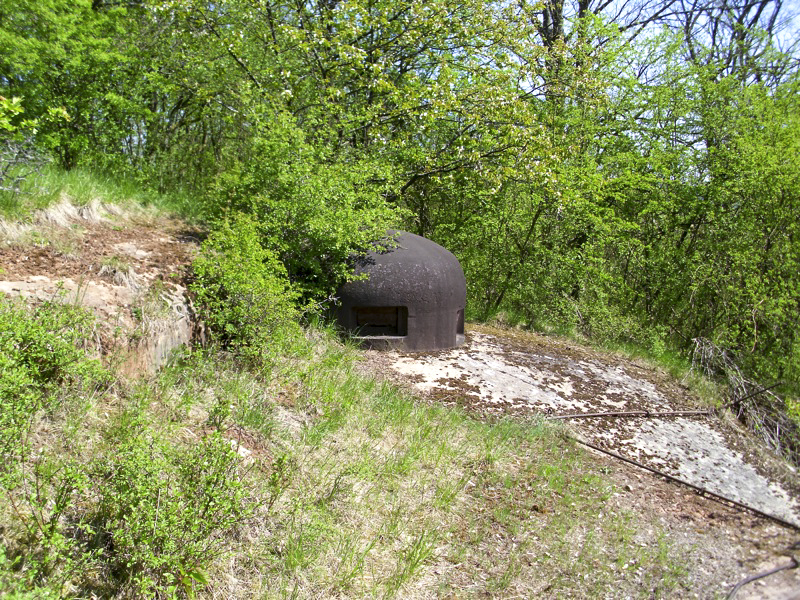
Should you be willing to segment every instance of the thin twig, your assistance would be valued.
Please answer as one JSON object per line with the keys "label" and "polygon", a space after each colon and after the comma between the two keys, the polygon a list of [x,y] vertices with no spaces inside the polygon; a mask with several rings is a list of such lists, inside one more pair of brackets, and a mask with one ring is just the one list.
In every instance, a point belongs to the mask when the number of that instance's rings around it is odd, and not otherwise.
{"label": "thin twig", "polygon": [[726,405],[727,408],[732,407],[734,404],[743,402],[743,401],[759,395],[779,386],[783,384],[783,382],[778,382],[751,393],[741,398],[736,399],[732,401]]}
{"label": "thin twig", "polygon": [[160,503],[161,489],[159,486],[157,501],[157,506],[154,523],[153,531],[153,535],[155,538],[156,532],[157,524],[159,513]]}

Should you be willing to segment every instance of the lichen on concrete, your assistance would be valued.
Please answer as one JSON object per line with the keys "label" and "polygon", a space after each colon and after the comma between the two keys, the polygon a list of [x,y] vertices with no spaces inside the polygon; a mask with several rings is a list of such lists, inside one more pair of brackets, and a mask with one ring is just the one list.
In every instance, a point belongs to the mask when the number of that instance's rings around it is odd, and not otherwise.
{"label": "lichen on concrete", "polygon": [[[533,346],[526,350],[518,341],[472,331],[466,344],[460,348],[433,354],[390,354],[389,366],[420,391],[453,399],[470,408],[487,414],[560,415],[579,413],[627,411],[669,412],[693,408],[688,397],[651,379],[640,369],[569,348],[560,353]],[[770,478],[762,464],[755,464],[731,443],[732,433],[716,418],[699,416],[694,417],[613,419],[607,418],[574,420],[571,425],[579,435],[596,444],[718,494],[740,502],[777,517],[800,525],[800,505],[792,489]],[[771,467],[781,469],[781,462],[776,459]],[[748,436],[744,430],[735,435]]]}

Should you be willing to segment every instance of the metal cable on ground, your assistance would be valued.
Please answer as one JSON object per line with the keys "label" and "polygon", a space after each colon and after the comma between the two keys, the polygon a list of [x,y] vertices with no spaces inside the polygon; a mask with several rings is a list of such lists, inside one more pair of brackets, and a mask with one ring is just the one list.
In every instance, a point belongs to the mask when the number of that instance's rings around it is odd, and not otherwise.
{"label": "metal cable on ground", "polygon": [[[800,564],[795,556],[790,556],[791,563],[783,566],[777,567],[767,571],[750,576],[737,583],[731,591],[726,597],[726,600],[732,600],[743,586],[754,581],[764,578],[782,571],[797,568]],[[799,596],[793,596],[793,598],[797,598]]]}
{"label": "metal cable on ground", "polygon": [[[707,495],[716,499],[746,510],[800,532],[800,526],[737,501],[715,493],[706,489],[593,444],[572,436],[567,436],[578,443],[612,457],[693,489],[702,495]],[[662,412],[636,411],[582,413],[548,416],[544,420],[557,420],[599,418],[605,417],[610,418],[638,417],[643,418],[663,418],[681,416],[712,416],[718,412],[714,408],[705,410],[669,411]],[[782,571],[794,569],[800,566],[800,562],[796,555],[792,555],[788,564],[749,576],[735,585],[727,596],[725,600],[733,600],[740,589],[747,584],[770,576]],[[721,409],[728,409],[750,398],[761,394],[781,384],[777,383],[727,403]],[[792,596],[792,600],[800,600],[800,594]],[[800,546],[800,541],[795,546]]]}
{"label": "metal cable on ground", "polygon": [[683,416],[697,416],[701,415],[708,416],[715,414],[711,408],[704,410],[670,411],[663,412],[641,411],[606,412],[590,413],[575,413],[563,415],[558,415],[545,417],[545,420],[557,420],[574,419],[589,418],[610,417],[614,418],[625,417],[636,417],[653,418]]}
{"label": "metal cable on ground", "polygon": [[758,515],[776,522],[784,526],[800,532],[800,525],[791,522],[767,513],[732,499],[726,497],[691,483],[654,468],[643,464],[591,443],[573,436],[567,436],[571,439],[580,444],[593,449],[627,463],[651,472],[667,479],[691,488],[697,491],[701,494],[715,498],[721,501],[729,503]]}

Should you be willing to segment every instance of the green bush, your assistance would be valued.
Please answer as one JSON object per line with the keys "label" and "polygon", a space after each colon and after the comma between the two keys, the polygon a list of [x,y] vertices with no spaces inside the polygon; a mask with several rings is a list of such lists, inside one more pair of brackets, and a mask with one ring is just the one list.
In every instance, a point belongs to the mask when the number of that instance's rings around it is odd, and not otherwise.
{"label": "green bush", "polygon": [[[227,440],[214,433],[192,447],[185,448],[152,438],[146,431],[141,435],[129,435],[111,454],[96,462],[94,479],[100,482],[98,510],[92,521],[95,525],[94,545],[102,547],[102,559],[113,577],[136,596],[151,597],[155,590],[184,589],[189,596],[194,585],[207,583],[205,570],[227,547],[227,536],[250,516],[252,508],[247,499],[238,457]],[[125,430],[131,433],[137,431],[135,427]]]}
{"label": "green bush", "polygon": [[11,537],[4,534],[6,549],[0,551],[0,596],[27,598],[62,597],[67,588],[107,597],[119,594],[128,597],[175,597],[175,593],[194,598],[194,589],[208,583],[206,568],[230,546],[232,533],[251,516],[255,505],[250,501],[239,458],[228,441],[216,433],[189,447],[161,439],[135,414],[111,438],[108,450],[82,465],[44,456],[30,469],[28,485],[7,496],[21,518],[23,534]]}
{"label": "green bush", "polygon": [[81,567],[86,557],[77,542],[63,529],[65,520],[86,487],[84,473],[69,462],[42,452],[32,456],[30,446],[34,425],[42,415],[52,419],[64,404],[107,384],[110,376],[98,360],[88,355],[86,345],[94,326],[94,317],[81,307],[49,301],[33,307],[0,296],[0,461],[0,490],[7,505],[13,508],[19,519],[15,528],[0,528],[6,547],[0,558],[0,596],[17,598],[48,597],[48,587],[56,589]]}
{"label": "green bush", "polygon": [[236,157],[235,163],[215,179],[205,211],[212,217],[226,215],[236,211],[252,215],[258,222],[262,245],[274,252],[284,265],[292,283],[305,299],[321,300],[334,293],[338,286],[352,276],[353,256],[366,253],[375,241],[385,236],[387,230],[398,223],[402,212],[385,200],[391,191],[392,169],[383,161],[356,155],[332,156],[323,148],[312,145],[290,116],[277,113],[263,128],[246,157]]}
{"label": "green bush", "polygon": [[97,386],[107,381],[109,375],[97,359],[89,357],[84,347],[86,339],[90,336],[94,325],[93,316],[81,307],[49,301],[33,308],[0,296],[0,411],[0,455],[6,468],[12,463],[9,458],[17,455],[33,421],[41,409],[53,411],[65,395],[63,386]]}
{"label": "green bush", "polygon": [[30,571],[21,571],[20,566],[23,557],[17,556],[10,559],[5,548],[0,547],[0,596],[6,600],[56,600],[63,597],[55,591],[37,586],[34,582]]}
{"label": "green bush", "polygon": [[266,362],[287,341],[299,336],[300,328],[297,322],[298,312],[293,302],[297,298],[289,283],[285,269],[274,253],[262,246],[257,223],[252,218],[242,215],[235,215],[218,227],[203,244],[199,255],[193,263],[194,281],[191,288],[195,296],[201,318],[207,326],[213,341],[240,354],[245,359],[259,363]]}

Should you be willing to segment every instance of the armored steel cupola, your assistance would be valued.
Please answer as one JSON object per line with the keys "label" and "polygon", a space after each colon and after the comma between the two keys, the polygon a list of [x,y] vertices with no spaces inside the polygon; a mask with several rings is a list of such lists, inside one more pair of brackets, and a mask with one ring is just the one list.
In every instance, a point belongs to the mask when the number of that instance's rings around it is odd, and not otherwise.
{"label": "armored steel cupola", "polygon": [[338,291],[337,323],[354,334],[367,347],[410,351],[430,351],[455,347],[464,341],[464,311],[466,303],[466,281],[460,263],[451,252],[430,240],[408,232],[388,232],[395,237],[397,246],[384,252],[371,252],[357,263],[356,273],[368,275],[366,279],[346,283]]}

